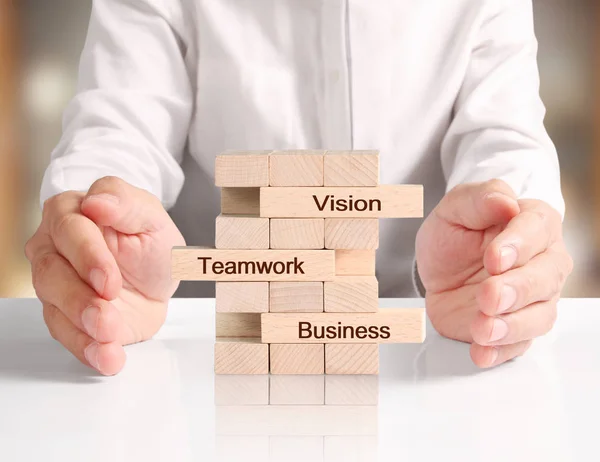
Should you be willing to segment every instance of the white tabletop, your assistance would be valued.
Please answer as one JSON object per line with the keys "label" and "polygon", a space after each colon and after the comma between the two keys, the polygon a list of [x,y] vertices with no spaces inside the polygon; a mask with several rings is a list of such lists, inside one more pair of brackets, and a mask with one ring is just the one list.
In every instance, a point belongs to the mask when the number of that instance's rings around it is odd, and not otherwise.
{"label": "white tabletop", "polygon": [[[101,377],[75,360],[49,337],[43,324],[39,302],[32,300],[0,300],[0,460],[13,461],[262,461],[373,461],[377,460],[512,461],[569,461],[598,460],[597,417],[600,413],[600,316],[597,300],[562,300],[558,324],[551,334],[537,341],[525,357],[489,371],[479,371],[470,362],[467,345],[440,338],[428,325],[428,337],[424,345],[381,345],[380,379],[348,378],[346,382],[324,382],[327,389],[340,391],[341,404],[269,405],[269,394],[281,393],[281,383],[270,383],[267,377],[217,377],[213,375],[214,300],[172,300],[166,324],[154,340],[127,348],[128,366],[117,377]],[[308,395],[312,384],[291,378],[285,388],[294,396]],[[423,306],[423,300],[382,300],[382,306]]]}

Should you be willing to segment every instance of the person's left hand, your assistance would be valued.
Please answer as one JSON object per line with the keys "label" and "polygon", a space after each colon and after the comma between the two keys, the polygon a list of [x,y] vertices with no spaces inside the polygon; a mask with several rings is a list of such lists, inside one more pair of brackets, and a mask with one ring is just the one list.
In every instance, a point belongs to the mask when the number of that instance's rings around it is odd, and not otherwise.
{"label": "person's left hand", "polygon": [[478,367],[492,367],[521,355],[529,348],[533,339],[550,331],[557,317],[557,302],[566,279],[574,266],[563,242],[561,217],[557,211],[544,202],[537,200],[518,200],[510,187],[502,181],[494,180],[485,183],[462,185],[449,192],[425,220],[417,236],[416,249],[418,271],[426,291],[427,312],[433,325],[440,334],[453,339],[471,343],[471,358]]}

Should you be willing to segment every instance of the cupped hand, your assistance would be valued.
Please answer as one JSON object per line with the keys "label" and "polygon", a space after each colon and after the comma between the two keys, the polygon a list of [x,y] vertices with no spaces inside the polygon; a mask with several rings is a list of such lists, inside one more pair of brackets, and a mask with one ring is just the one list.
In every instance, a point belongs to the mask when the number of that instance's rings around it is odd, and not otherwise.
{"label": "cupped hand", "polygon": [[37,294],[43,304],[44,319],[51,335],[83,363],[92,367],[104,375],[114,375],[124,367],[126,358],[123,346],[150,339],[164,323],[168,301],[178,286],[170,277],[170,256],[172,246],[184,245],[183,237],[156,197],[115,177],[107,177],[94,182],[87,194],[71,191],[51,197],[44,205],[42,222],[35,234],[26,244],[25,253],[32,266],[33,283]]}
{"label": "cupped hand", "polygon": [[453,339],[471,343],[471,358],[478,367],[492,367],[524,354],[535,338],[544,335],[552,329],[557,316],[557,302],[566,279],[572,270],[573,263],[563,242],[561,217],[557,211],[543,201],[526,199],[518,200],[510,187],[499,179],[483,183],[462,185],[449,192],[426,219],[417,235],[416,250],[418,271],[426,291],[427,312],[434,327],[440,334]]}

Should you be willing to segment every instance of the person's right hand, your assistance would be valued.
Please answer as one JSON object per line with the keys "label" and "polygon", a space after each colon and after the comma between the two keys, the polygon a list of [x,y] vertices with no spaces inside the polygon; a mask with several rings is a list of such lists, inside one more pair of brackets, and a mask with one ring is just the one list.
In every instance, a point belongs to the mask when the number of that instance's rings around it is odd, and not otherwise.
{"label": "person's right hand", "polygon": [[69,191],[48,199],[44,205],[42,222],[36,233],[26,244],[25,253],[32,266],[33,283],[37,294],[43,304],[44,319],[51,335],[81,361],[105,375],[114,375],[121,370],[125,362],[124,345],[147,340],[155,334],[164,322],[168,301],[179,284],[170,277],[171,247],[185,245],[183,237],[156,197],[115,177],[106,177],[95,182],[87,193]]}

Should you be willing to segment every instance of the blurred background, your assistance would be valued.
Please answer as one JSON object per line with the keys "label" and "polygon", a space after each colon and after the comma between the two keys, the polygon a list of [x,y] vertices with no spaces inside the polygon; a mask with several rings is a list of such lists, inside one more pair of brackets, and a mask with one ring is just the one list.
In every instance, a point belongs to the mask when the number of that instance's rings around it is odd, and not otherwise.
{"label": "blurred background", "polygon": [[[0,297],[19,297],[34,296],[30,278],[29,267],[22,250],[25,242],[34,232],[40,220],[39,187],[50,153],[60,138],[62,110],[75,91],[79,55],[85,38],[92,0],[0,0]],[[576,262],[575,270],[563,294],[570,297],[600,297],[600,110],[600,81],[595,76],[600,67],[600,52],[595,45],[600,42],[596,29],[600,19],[598,0],[534,0],[537,34],[540,42],[539,61],[542,83],[542,95],[548,110],[546,125],[559,151],[567,209],[565,232],[567,244]]]}

